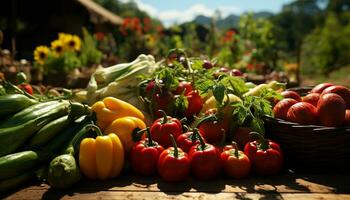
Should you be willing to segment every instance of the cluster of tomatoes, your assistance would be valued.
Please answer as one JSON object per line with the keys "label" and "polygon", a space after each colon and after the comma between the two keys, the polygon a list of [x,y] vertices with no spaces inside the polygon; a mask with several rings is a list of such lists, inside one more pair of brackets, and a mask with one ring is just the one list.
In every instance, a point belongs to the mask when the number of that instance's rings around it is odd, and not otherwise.
{"label": "cluster of tomatoes", "polygon": [[297,123],[303,125],[321,125],[329,127],[336,127],[344,125],[350,125],[350,90],[344,86],[334,85],[330,83],[321,83],[313,88],[307,95],[302,97],[294,91],[285,91],[281,93],[284,98],[275,105],[273,111],[275,117],[281,119]]}
{"label": "cluster of tomatoes", "polygon": [[271,141],[264,139],[259,133],[251,133],[259,139],[247,143],[244,147],[244,152],[239,150],[236,143],[220,148],[206,140],[210,138],[203,134],[200,129],[195,128],[183,133],[184,128],[181,121],[166,115],[164,111],[160,111],[164,116],[154,121],[154,122],[149,128],[140,131],[146,132],[138,143],[136,143],[131,152],[130,157],[133,170],[138,174],[145,176],[149,176],[157,174],[164,180],[171,182],[183,181],[191,174],[196,178],[202,180],[208,180],[216,178],[220,174],[223,168],[226,174],[234,178],[243,178],[249,175],[251,170],[259,175],[272,175],[276,174],[282,169],[283,163],[283,157],[279,145]]}
{"label": "cluster of tomatoes", "polygon": [[183,94],[186,99],[187,103],[187,107],[178,114],[180,114],[189,118],[193,116],[198,114],[201,110],[203,106],[203,101],[200,95],[198,90],[194,89],[191,82],[181,81],[176,89],[177,90],[172,91],[161,86],[164,82],[160,79],[158,83],[154,80],[153,80],[148,83],[145,89],[146,96],[153,104],[153,111],[156,116],[160,116],[162,114],[157,111],[160,110],[164,110],[169,113],[175,106],[175,100],[179,95]]}

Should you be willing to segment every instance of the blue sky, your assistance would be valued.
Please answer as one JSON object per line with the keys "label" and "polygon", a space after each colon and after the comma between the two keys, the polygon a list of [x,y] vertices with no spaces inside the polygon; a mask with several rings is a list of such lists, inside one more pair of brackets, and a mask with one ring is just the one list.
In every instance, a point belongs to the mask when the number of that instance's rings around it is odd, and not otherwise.
{"label": "blue sky", "polygon": [[[269,11],[275,13],[279,12],[282,8],[283,5],[291,2],[294,0],[133,0],[138,4],[139,8],[149,13],[150,15],[159,19],[167,26],[176,23],[180,23],[192,20],[195,16],[200,15],[212,16],[215,10],[220,10],[223,18],[230,14],[239,14],[250,11]],[[121,0],[124,1],[130,1],[128,0]]]}

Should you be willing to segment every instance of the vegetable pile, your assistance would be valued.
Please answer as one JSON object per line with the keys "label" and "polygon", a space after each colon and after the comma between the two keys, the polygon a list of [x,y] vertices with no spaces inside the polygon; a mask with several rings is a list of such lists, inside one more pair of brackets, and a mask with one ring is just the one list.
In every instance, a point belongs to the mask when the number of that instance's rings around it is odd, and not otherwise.
{"label": "vegetable pile", "polygon": [[320,125],[328,127],[336,127],[350,125],[350,90],[344,86],[334,85],[330,83],[322,83],[317,85],[306,95],[302,97],[297,93],[293,91],[285,91],[280,94],[285,98],[280,101],[274,106],[273,111],[275,117],[281,119],[297,123],[303,125]]}
{"label": "vegetable pile", "polygon": [[[63,188],[70,187],[82,178],[103,180],[117,178],[120,174],[132,171],[143,176],[153,176],[158,175],[165,181],[173,182],[186,180],[190,176],[202,180],[212,180],[223,174],[238,179],[246,177],[250,174],[265,176],[278,174],[283,168],[283,155],[278,144],[264,138],[264,116],[273,114],[272,106],[279,101],[275,107],[283,102],[285,84],[274,81],[258,85],[246,81],[242,73],[235,69],[230,69],[219,66],[213,61],[187,57],[184,51],[176,49],[171,51],[166,59],[157,63],[152,56],[141,55],[132,62],[99,69],[93,74],[86,89],[74,94],[73,99],[64,99],[69,96],[52,99],[38,97],[13,85],[5,87],[0,99],[0,191],[11,189],[27,181],[37,178],[48,183],[52,188]],[[326,105],[333,105],[343,101],[324,101]],[[289,113],[288,109],[281,108],[285,114]],[[286,104],[291,107],[295,106],[291,102]],[[320,105],[320,112],[325,109]],[[323,119],[328,122],[328,118]]]}

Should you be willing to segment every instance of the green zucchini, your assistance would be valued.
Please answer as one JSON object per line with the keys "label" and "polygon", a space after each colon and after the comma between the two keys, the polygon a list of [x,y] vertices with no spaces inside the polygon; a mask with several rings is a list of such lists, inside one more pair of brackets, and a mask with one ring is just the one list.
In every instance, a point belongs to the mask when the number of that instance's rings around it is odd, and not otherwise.
{"label": "green zucchini", "polygon": [[63,130],[68,127],[72,120],[66,115],[51,122],[46,125],[42,128],[31,138],[29,142],[29,146],[33,147],[34,146],[42,146],[44,145],[58,134]]}
{"label": "green zucchini", "polygon": [[48,176],[47,180],[51,187],[58,188],[67,188],[78,182],[81,178],[81,174],[75,156],[78,154],[80,142],[85,138],[90,136],[93,132],[88,130],[87,125],[85,125],[75,134],[70,141],[66,144],[62,154],[54,158],[50,163],[48,171]]}
{"label": "green zucchini", "polygon": [[36,118],[39,117],[53,109],[57,107],[62,106],[62,104],[69,104],[68,102],[64,101],[65,102],[53,101],[48,101],[50,102],[41,103],[33,105],[17,113],[1,123],[0,124],[0,128],[6,128],[11,127],[22,124],[28,121]]}
{"label": "green zucchini", "polygon": [[31,99],[28,97],[24,95],[20,94],[10,94],[6,95],[0,96],[0,117],[2,117],[10,115],[20,111],[25,108],[31,105],[38,103],[36,100]]}
{"label": "green zucchini", "polygon": [[0,190],[1,192],[16,188],[17,187],[23,184],[32,180],[36,177],[36,173],[35,170],[31,170],[17,176],[13,177],[3,180],[0,181]]}
{"label": "green zucchini", "polygon": [[3,156],[7,154],[15,152],[19,148],[36,132],[45,125],[51,121],[60,117],[67,114],[68,110],[68,105],[66,106],[63,104],[39,117],[28,121],[23,124],[13,127],[0,129],[0,156]]}
{"label": "green zucchini", "polygon": [[40,162],[40,156],[37,152],[33,151],[22,151],[24,152],[19,152],[0,157],[0,180],[9,178],[14,177],[23,173],[32,168],[37,166]]}

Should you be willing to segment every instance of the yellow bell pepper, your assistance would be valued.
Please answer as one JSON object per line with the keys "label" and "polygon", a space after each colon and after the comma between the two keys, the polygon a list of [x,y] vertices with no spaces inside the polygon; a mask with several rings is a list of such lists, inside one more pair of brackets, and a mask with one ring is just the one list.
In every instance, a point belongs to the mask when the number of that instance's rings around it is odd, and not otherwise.
{"label": "yellow bell pepper", "polygon": [[130,116],[125,117],[119,118],[115,120],[105,129],[104,133],[115,133],[120,139],[122,143],[126,153],[130,152],[130,151],[135,143],[133,139],[133,135],[136,129],[137,130],[144,129],[146,128],[146,124],[141,119],[134,117]]}
{"label": "yellow bell pepper", "polygon": [[104,180],[109,178],[113,178],[119,175],[123,168],[124,162],[124,149],[122,144],[119,138],[116,134],[112,133],[105,135],[102,134],[98,127],[92,125],[91,127],[97,131],[99,136],[96,137],[96,139],[92,138],[86,138],[81,141],[80,145],[79,158],[79,162],[80,168],[83,174],[87,177],[91,179],[97,179]]}
{"label": "yellow bell pepper", "polygon": [[121,117],[130,116],[131,116],[144,120],[144,116],[142,112],[132,105],[128,103],[113,97],[107,97],[100,101],[99,101],[92,105],[91,110],[96,113],[97,121],[97,125],[103,130],[112,122],[116,119]]}

